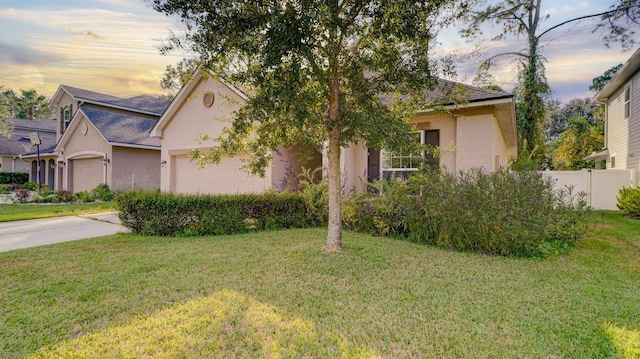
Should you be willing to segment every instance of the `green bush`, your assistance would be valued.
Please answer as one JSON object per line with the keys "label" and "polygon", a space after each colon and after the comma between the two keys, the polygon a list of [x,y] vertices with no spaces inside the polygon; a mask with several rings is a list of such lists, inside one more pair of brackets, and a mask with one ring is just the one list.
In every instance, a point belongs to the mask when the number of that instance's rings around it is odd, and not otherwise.
{"label": "green bush", "polygon": [[58,190],[56,193],[56,195],[58,202],[71,202],[73,199],[73,193],[69,191],[63,190]]}
{"label": "green bush", "polygon": [[38,189],[38,184],[33,182],[27,182],[23,183],[23,188],[29,191],[34,191]]}
{"label": "green bush", "polygon": [[96,198],[95,194],[93,192],[89,191],[81,191],[73,194],[73,200],[79,202],[84,203],[88,203],[95,202]]}
{"label": "green bush", "polygon": [[39,190],[38,191],[38,195],[41,197],[45,197],[49,196],[52,192],[48,184],[44,183],[45,184],[41,184],[41,186]]}
{"label": "green bush", "polygon": [[5,194],[6,194],[11,192],[13,187],[12,184],[0,184],[0,193]]}
{"label": "green bush", "polygon": [[0,184],[19,184],[21,185],[29,181],[29,173],[27,172],[0,172]]}
{"label": "green bush", "polygon": [[634,217],[640,217],[640,187],[623,187],[619,192],[618,196],[616,197],[617,201],[617,207],[626,215]]}
{"label": "green bush", "polygon": [[91,192],[93,196],[96,200],[108,201],[112,201],[114,197],[114,196],[111,190],[108,185],[104,184],[100,184],[95,187],[95,188],[91,190]]}
{"label": "green bush", "polygon": [[307,217],[311,220],[313,225],[318,226],[324,225],[328,223],[328,181],[318,181],[320,168],[313,171],[303,168],[302,173],[298,176],[299,180],[298,185],[297,192],[300,193],[305,203],[307,213]]}
{"label": "green bush", "polygon": [[258,195],[181,195],[156,191],[133,191],[118,193],[115,199],[122,224],[136,233],[161,236],[178,235],[215,235],[241,233],[253,230],[275,229],[307,226],[311,222],[308,218],[304,200],[299,194],[281,194],[269,193]]}
{"label": "green bush", "polygon": [[507,172],[485,173],[480,168],[457,174],[443,173],[427,171],[410,177],[408,182],[393,180],[374,184],[380,193],[355,196],[346,203],[343,215],[345,226],[352,229],[411,239],[417,242],[427,243],[458,250],[508,256],[537,256],[559,247],[566,247],[582,235],[586,229],[587,209],[583,194],[576,194],[570,188],[554,189],[554,181],[538,172]]}

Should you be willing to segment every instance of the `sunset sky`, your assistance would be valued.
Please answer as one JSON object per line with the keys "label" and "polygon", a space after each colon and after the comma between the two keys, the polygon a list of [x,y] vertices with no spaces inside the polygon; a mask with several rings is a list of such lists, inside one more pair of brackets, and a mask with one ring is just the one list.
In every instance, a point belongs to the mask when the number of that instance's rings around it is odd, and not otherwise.
{"label": "sunset sky", "polygon": [[[52,96],[59,85],[63,84],[122,97],[144,94],[161,94],[159,83],[167,65],[177,63],[185,54],[160,55],[158,47],[171,30],[179,31],[179,21],[155,12],[144,0],[30,0],[16,1],[0,0],[0,85],[13,89],[35,89],[48,97]],[[594,96],[588,90],[591,80],[618,63],[624,63],[634,52],[622,52],[618,44],[607,49],[601,42],[602,33],[591,33],[594,21],[585,21],[578,24],[561,28],[543,41],[543,53],[547,59],[547,78],[554,92],[553,97],[565,101],[574,97]],[[543,11],[551,16],[541,27],[545,29],[567,19],[606,10],[614,0],[556,1],[544,0],[548,4]],[[439,46],[434,49],[434,54],[457,54],[463,57],[474,48],[474,44],[461,39],[454,30],[441,33]],[[516,76],[514,66],[501,62],[493,71],[497,83],[507,90],[511,90]],[[524,39],[483,44],[487,53],[522,50],[525,46]],[[469,82],[481,58],[471,58],[460,65],[458,80]]]}

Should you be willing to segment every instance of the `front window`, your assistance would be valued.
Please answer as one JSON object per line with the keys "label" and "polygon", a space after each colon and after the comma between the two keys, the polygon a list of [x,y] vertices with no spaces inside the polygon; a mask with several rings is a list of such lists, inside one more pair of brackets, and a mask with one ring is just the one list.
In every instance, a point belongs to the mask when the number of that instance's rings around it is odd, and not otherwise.
{"label": "front window", "polygon": [[64,125],[64,126],[65,131],[68,127],[71,120],[71,112],[70,108],[65,108],[63,113]]}
{"label": "front window", "polygon": [[615,162],[616,158],[615,155],[613,156],[611,156],[610,161],[610,167],[611,169],[615,169],[616,161]]}
{"label": "front window", "polygon": [[632,87],[628,86],[625,88],[624,95],[624,101],[625,119],[627,119],[631,117],[631,88]]}
{"label": "front window", "polygon": [[[422,157],[423,155],[421,151],[405,151],[395,152],[383,151],[382,155],[383,157],[383,178],[390,178],[407,179],[411,173],[418,170],[422,161]],[[417,144],[422,144],[424,141],[424,131],[412,133],[412,140]]]}

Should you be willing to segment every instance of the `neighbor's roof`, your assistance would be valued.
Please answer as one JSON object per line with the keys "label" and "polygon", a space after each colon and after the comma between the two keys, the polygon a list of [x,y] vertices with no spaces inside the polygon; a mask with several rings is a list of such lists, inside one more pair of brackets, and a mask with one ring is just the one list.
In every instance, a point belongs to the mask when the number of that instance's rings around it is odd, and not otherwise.
{"label": "neighbor's roof", "polygon": [[136,145],[160,147],[160,139],[149,137],[149,133],[157,121],[149,119],[118,113],[95,109],[84,108],[80,110],[85,116],[105,138],[109,142],[113,144]]}
{"label": "neighbor's roof", "polygon": [[169,101],[156,97],[145,95],[128,98],[122,98],[86,90],[65,85],[61,85],[53,98],[55,99],[61,90],[65,91],[77,100],[89,103],[121,109],[130,110],[137,112],[159,116],[163,113],[170,103]]}
{"label": "neighbor's roof", "polygon": [[14,128],[24,130],[43,131],[56,133],[56,120],[54,117],[53,119],[39,120],[35,120],[17,119],[13,120],[14,122]]}
{"label": "neighbor's roof", "polygon": [[[24,155],[37,152],[35,145],[30,152],[25,150],[20,140],[22,139],[28,141],[29,143],[29,139],[23,136],[19,135],[12,135],[9,139],[0,135],[0,155],[9,155],[13,156]],[[56,145],[56,141],[55,138],[41,138],[41,142],[40,149],[41,154],[47,152],[52,152]]]}
{"label": "neighbor's roof", "polygon": [[640,68],[640,47],[629,59],[618,72],[604,87],[601,91],[596,94],[596,100],[600,102],[605,102],[609,97],[629,80]]}

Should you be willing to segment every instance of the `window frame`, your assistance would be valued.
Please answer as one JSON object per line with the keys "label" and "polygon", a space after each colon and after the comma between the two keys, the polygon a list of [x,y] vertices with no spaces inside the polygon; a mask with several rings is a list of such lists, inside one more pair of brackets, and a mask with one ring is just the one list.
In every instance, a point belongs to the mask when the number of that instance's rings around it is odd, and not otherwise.
{"label": "window frame", "polygon": [[71,121],[71,111],[70,107],[66,107],[63,111],[63,118],[64,130],[66,130],[68,128]]}
{"label": "window frame", "polygon": [[[424,159],[425,154],[424,151],[420,151],[420,153],[415,155],[410,154],[408,155],[397,155],[390,151],[383,149],[381,152],[380,171],[381,169],[381,178],[396,178],[407,179],[410,174],[420,169],[420,165]],[[396,167],[390,166],[393,164],[394,158],[398,159],[401,163],[407,159],[410,161],[409,165],[413,167]],[[424,130],[419,130],[417,131],[412,131],[413,134],[419,134],[420,145],[424,144],[426,134]],[[411,158],[420,156],[421,160],[416,162],[414,167]],[[390,164],[389,168],[386,164]]]}
{"label": "window frame", "polygon": [[627,119],[631,118],[631,106],[632,92],[632,88],[631,84],[628,84],[624,89],[623,94],[623,98],[624,118]]}

